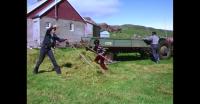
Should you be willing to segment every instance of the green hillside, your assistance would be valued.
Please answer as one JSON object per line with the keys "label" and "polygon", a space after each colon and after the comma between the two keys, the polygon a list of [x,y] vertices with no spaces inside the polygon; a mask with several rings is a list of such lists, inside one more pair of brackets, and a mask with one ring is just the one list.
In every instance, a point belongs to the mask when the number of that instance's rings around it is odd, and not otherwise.
{"label": "green hillside", "polygon": [[114,32],[111,33],[111,38],[124,38],[122,39],[127,38],[132,38],[134,35],[143,37],[151,35],[152,30],[153,31],[156,31],[159,36],[162,37],[171,36],[173,35],[173,31],[158,29],[153,28],[149,27],[141,26],[137,25],[125,24],[126,25],[121,25],[120,28],[122,29],[121,34],[119,31],[118,33]]}

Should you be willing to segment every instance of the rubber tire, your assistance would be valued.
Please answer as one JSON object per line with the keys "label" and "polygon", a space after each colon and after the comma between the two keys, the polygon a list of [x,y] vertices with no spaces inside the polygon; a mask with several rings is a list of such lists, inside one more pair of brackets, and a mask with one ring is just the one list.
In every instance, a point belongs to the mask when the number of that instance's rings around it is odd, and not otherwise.
{"label": "rubber tire", "polygon": [[169,44],[164,40],[160,42],[159,45],[158,52],[159,50],[159,55],[160,59],[169,59],[170,58],[172,53],[171,49],[171,45]]}

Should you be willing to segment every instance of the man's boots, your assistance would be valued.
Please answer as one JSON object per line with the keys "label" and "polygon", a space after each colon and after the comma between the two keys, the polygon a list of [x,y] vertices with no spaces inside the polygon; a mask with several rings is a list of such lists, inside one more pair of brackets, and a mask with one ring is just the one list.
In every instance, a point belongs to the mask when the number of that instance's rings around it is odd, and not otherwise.
{"label": "man's boots", "polygon": [[33,71],[33,74],[38,74],[38,69],[40,68],[36,67],[35,67]]}

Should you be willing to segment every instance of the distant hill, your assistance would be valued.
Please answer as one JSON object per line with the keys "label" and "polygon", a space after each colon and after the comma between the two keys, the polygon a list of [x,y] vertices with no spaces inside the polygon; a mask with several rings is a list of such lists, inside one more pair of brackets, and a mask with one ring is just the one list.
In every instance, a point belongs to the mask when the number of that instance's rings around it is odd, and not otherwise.
{"label": "distant hill", "polygon": [[[161,37],[166,37],[166,36],[168,37],[173,36],[173,31],[160,29],[156,29],[151,27],[147,27],[138,25],[127,24],[121,25],[108,25],[105,23],[101,24],[99,24],[102,30],[106,30],[110,32],[111,34],[111,38],[124,38],[122,39],[127,38],[141,37],[145,37],[151,35],[152,30],[153,31],[157,32],[157,34]],[[121,30],[119,31],[112,31],[114,30]]]}

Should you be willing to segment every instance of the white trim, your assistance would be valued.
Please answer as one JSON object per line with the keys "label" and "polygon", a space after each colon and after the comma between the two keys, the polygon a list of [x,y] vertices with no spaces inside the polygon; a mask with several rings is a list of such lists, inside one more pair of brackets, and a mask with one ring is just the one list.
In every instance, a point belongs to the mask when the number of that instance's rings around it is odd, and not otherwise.
{"label": "white trim", "polygon": [[53,2],[41,11],[35,16],[41,16],[42,15],[54,6],[62,0],[54,0],[57,2]]}
{"label": "white trim", "polygon": [[72,23],[70,23],[70,31],[74,31],[74,24]]}
{"label": "white trim", "polygon": [[41,5],[47,1],[49,0],[42,0],[34,4],[27,8],[27,15],[29,13]]}
{"label": "white trim", "polygon": [[46,22],[45,24],[45,28],[48,29],[52,26],[51,22]]}

